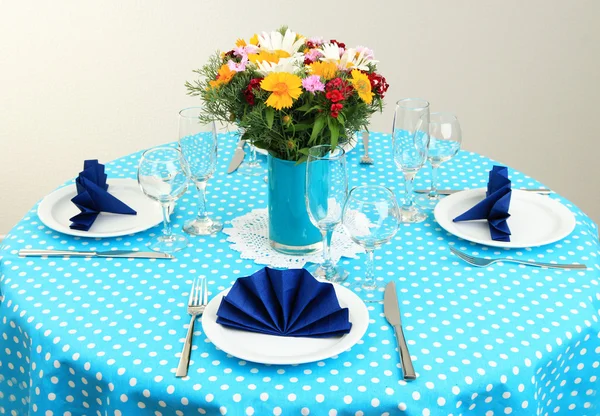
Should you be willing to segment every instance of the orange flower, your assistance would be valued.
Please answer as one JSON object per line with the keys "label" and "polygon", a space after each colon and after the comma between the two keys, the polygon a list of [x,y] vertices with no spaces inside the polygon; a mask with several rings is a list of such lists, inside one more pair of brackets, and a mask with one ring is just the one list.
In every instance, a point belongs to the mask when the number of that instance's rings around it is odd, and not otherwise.
{"label": "orange flower", "polygon": [[335,77],[337,72],[337,65],[332,62],[314,62],[308,66],[309,71],[311,75],[317,75],[325,80],[329,80]]}
{"label": "orange flower", "polygon": [[227,64],[225,64],[220,67],[216,79],[209,82],[210,86],[214,88],[217,88],[230,82],[233,77],[237,72],[231,70]]}
{"label": "orange flower", "polygon": [[279,62],[280,58],[285,58],[290,57],[289,53],[283,50],[277,50],[273,52],[261,51],[257,54],[249,54],[248,57],[249,61],[253,63],[264,62],[268,62],[276,64]]}
{"label": "orange flower", "polygon": [[261,81],[261,87],[263,90],[271,92],[271,94],[266,101],[265,104],[278,110],[292,107],[293,103],[302,93],[301,82],[301,78],[293,74],[285,72],[272,72]]}

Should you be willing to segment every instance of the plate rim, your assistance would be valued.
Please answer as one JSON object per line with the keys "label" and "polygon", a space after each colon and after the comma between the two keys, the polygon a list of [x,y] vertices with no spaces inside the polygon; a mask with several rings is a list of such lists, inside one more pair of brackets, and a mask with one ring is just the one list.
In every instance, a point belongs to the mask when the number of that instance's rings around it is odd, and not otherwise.
{"label": "plate rim", "polygon": [[[367,307],[363,300],[356,294],[349,289],[339,284],[328,282],[330,284],[334,285],[338,298],[337,289],[343,289],[342,292],[346,296],[354,297],[362,307],[360,311],[363,315],[364,321],[362,327],[357,325],[353,322],[351,332],[343,336],[353,335],[352,341],[348,343],[339,343],[331,347],[330,352],[320,355],[316,355],[309,359],[292,359],[290,356],[285,359],[279,359],[275,358],[266,360],[256,361],[256,357],[242,356],[245,354],[234,354],[228,350],[226,345],[223,349],[223,344],[214,341],[214,330],[220,325],[212,318],[205,322],[206,312],[215,309],[214,314],[216,318],[216,310],[219,306],[213,306],[228,293],[231,287],[225,289],[214,296],[209,302],[203,313],[201,322],[204,334],[216,348],[236,358],[255,363],[267,365],[295,365],[311,363],[331,358],[342,353],[356,345],[364,336],[369,326],[369,312]],[[336,347],[341,344],[344,348]]]}
{"label": "plate rim", "polygon": [[[107,238],[120,237],[138,233],[149,229],[161,223],[162,221],[162,214],[159,221],[150,225],[146,225],[124,231],[109,234],[103,233],[89,232],[65,228],[50,215],[51,209],[54,202],[72,189],[77,187],[75,183],[70,183],[56,189],[44,197],[39,203],[36,212],[38,217],[43,224],[54,231],[59,233],[76,237],[99,238]],[[137,184],[137,180],[130,178],[108,178],[107,181],[108,184],[119,182],[130,185]]]}
{"label": "plate rim", "polygon": [[434,210],[434,217],[439,226],[447,232],[466,241],[487,246],[501,248],[517,249],[539,247],[554,243],[563,239],[572,233],[576,226],[576,221],[574,213],[558,200],[545,195],[541,195],[517,189],[512,189],[513,195],[518,195],[519,198],[532,199],[542,201],[538,198],[548,198],[544,199],[566,213],[568,213],[570,223],[565,226],[565,232],[556,235],[558,237],[553,237],[534,244],[527,244],[508,242],[495,241],[491,239],[485,241],[473,238],[468,235],[448,229],[447,222],[442,216],[441,211],[454,200],[469,194],[482,193],[486,193],[486,188],[476,188],[461,191],[448,196],[441,200],[436,206]]}

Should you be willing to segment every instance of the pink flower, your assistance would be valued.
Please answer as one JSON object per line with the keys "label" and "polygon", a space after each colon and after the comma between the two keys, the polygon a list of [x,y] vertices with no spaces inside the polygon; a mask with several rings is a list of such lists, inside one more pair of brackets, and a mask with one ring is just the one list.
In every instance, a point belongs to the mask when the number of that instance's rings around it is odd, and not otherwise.
{"label": "pink flower", "polygon": [[311,49],[310,51],[305,54],[305,58],[306,58],[313,62],[317,61],[319,57],[323,55],[321,51],[317,49]]}
{"label": "pink flower", "polygon": [[318,91],[324,91],[325,89],[325,85],[320,81],[320,77],[317,75],[312,75],[302,80],[302,84],[305,90],[306,90],[313,93],[313,94]]}
{"label": "pink flower", "polygon": [[308,39],[307,43],[309,42],[316,46],[320,46],[324,43],[324,39],[321,37],[314,37],[309,39]]}
{"label": "pink flower", "polygon": [[228,60],[228,66],[230,70],[237,72],[241,72],[245,70],[248,60],[247,56],[244,56],[241,61],[242,62],[237,63],[232,60]]}
{"label": "pink flower", "polygon": [[356,48],[356,52],[360,54],[362,52],[364,52],[364,57],[367,59],[374,59],[374,54],[373,50],[363,46],[357,46]]}
{"label": "pink flower", "polygon": [[247,57],[248,54],[254,54],[258,52],[258,47],[254,45],[245,45],[247,46],[235,47],[233,50],[234,55],[242,58]]}

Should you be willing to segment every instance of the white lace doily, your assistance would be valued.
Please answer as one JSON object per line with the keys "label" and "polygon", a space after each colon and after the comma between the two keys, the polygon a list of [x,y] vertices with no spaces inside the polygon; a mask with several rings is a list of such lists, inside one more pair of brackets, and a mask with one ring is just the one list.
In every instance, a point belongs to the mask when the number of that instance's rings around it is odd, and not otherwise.
{"label": "white lace doily", "polygon": [[[242,259],[252,259],[258,264],[268,265],[272,267],[291,268],[302,268],[307,263],[320,263],[322,259],[321,251],[313,255],[301,256],[285,255],[274,250],[269,244],[268,221],[268,210],[263,208],[254,210],[231,221],[232,228],[227,228],[222,231],[228,235],[227,241],[231,242],[231,248],[241,253]],[[359,253],[364,253],[363,249],[351,240],[343,226],[338,226],[333,234],[332,243],[332,257],[337,262],[341,257],[356,258]]]}

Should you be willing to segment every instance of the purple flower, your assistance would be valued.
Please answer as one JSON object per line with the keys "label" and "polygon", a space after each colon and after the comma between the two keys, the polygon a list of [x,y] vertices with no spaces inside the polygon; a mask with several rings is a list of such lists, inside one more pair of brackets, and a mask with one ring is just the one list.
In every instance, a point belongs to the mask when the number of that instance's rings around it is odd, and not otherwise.
{"label": "purple flower", "polygon": [[374,59],[374,54],[373,50],[363,46],[357,46],[356,48],[356,52],[360,54],[362,52],[364,52],[364,57],[371,60]]}
{"label": "purple flower", "polygon": [[237,63],[232,60],[228,60],[228,66],[230,70],[237,72],[241,72],[245,70],[248,60],[247,56],[244,56],[241,61],[242,62]]}
{"label": "purple flower", "polygon": [[321,37],[315,37],[308,39],[308,42],[310,42],[314,44],[316,46],[320,46],[324,43],[324,39]]}
{"label": "purple flower", "polygon": [[313,93],[313,94],[318,91],[324,91],[325,89],[325,85],[320,81],[320,77],[317,75],[312,75],[302,80],[302,84],[305,90],[306,90]]}

